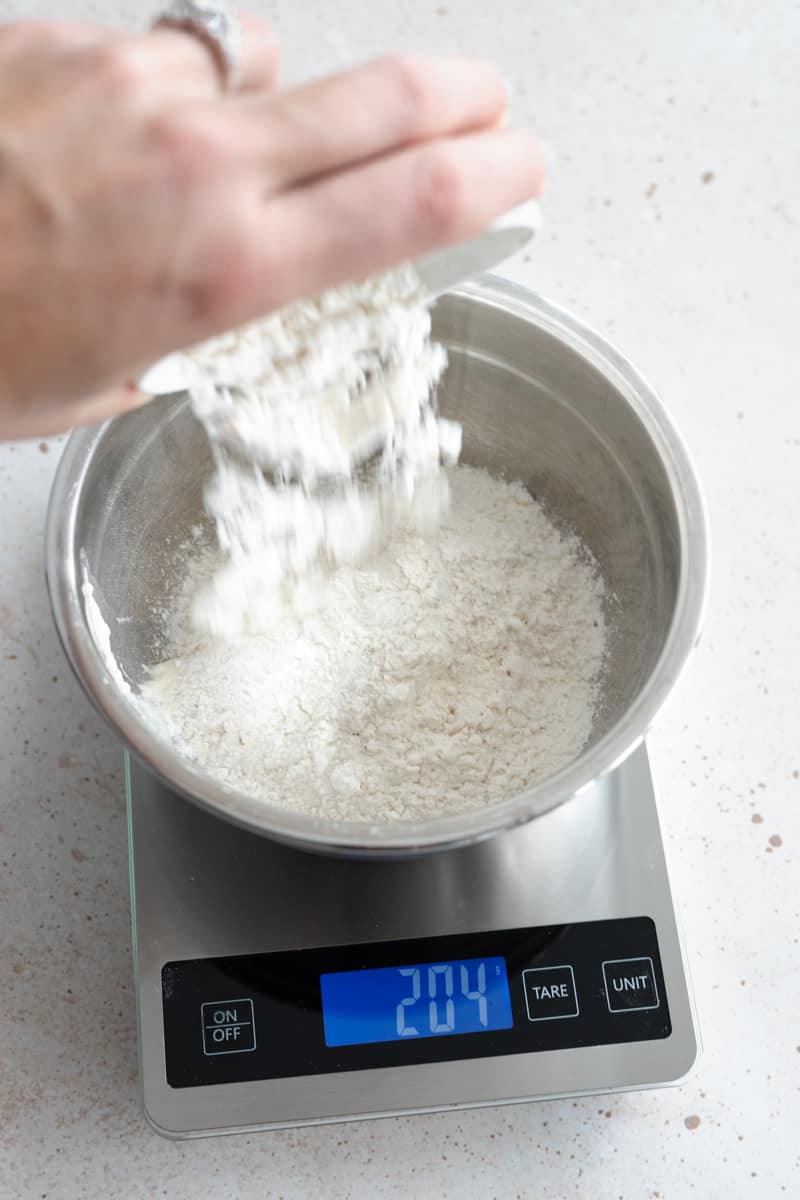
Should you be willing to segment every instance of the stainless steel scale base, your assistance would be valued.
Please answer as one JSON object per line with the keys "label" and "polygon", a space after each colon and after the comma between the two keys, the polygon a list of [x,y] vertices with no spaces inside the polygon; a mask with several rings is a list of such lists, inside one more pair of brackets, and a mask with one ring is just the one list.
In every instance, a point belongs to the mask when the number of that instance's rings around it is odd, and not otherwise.
{"label": "stainless steel scale base", "polygon": [[[154,1129],[168,1136],[184,1137],[643,1088],[679,1081],[691,1068],[697,1055],[697,1040],[680,938],[674,913],[647,756],[643,745],[611,776],[571,802],[525,826],[470,847],[399,861],[351,861],[295,851],[223,822],[173,794],[136,763],[129,763],[128,799],[135,968],[137,981],[140,1058],[144,1110]],[[169,962],[406,939],[642,917],[654,921],[671,1031],[658,1039],[560,1049],[199,1086],[171,1087],[167,1081],[162,967]],[[200,1004],[191,1016],[202,1053],[203,1021]],[[622,1011],[613,1020],[630,1021],[634,1015]],[[258,1028],[262,1046],[270,1031]]]}

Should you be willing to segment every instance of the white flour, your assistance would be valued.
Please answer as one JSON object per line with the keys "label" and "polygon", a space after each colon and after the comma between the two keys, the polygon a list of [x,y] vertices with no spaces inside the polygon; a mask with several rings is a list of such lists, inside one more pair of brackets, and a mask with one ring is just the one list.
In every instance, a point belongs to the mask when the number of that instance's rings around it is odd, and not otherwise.
{"label": "white flour", "polygon": [[[216,469],[204,501],[213,518],[225,560],[193,601],[193,619],[198,628],[228,638],[269,625],[286,605],[296,607],[316,579],[341,563],[356,563],[388,537],[396,522],[413,512],[433,523],[447,503],[446,481],[440,462],[456,462],[460,449],[460,427],[436,416],[431,396],[446,363],[445,351],[430,341],[430,317],[416,272],[410,265],[361,283],[346,285],[292,305],[250,326],[194,350],[193,409],[207,430]],[[372,458],[368,483],[357,472]]]}
{"label": "white flour", "polygon": [[191,617],[196,597],[219,564],[212,556],[197,562],[177,615],[173,659],[156,667],[144,692],[183,749],[218,779],[275,805],[332,818],[385,822],[464,812],[511,796],[565,764],[581,751],[590,733],[604,650],[603,585],[576,538],[562,535],[520,484],[508,484],[469,467],[448,470],[453,501],[437,532],[421,534],[413,521],[395,529],[391,543],[360,565],[341,564],[315,596],[310,611],[284,606],[265,630],[227,643],[197,632]]}
{"label": "white flour", "polygon": [[172,659],[154,668],[144,696],[181,748],[219,780],[275,805],[332,818],[384,822],[463,812],[513,795],[576,757],[590,735],[604,647],[601,582],[575,539],[561,535],[523,487],[466,467],[441,467],[459,457],[460,428],[437,417],[431,395],[447,361],[443,350],[430,342],[430,320],[415,272],[405,267],[380,278],[334,290],[194,351],[193,405],[209,436],[216,470],[205,503],[216,524],[220,548],[194,561],[176,615]]}

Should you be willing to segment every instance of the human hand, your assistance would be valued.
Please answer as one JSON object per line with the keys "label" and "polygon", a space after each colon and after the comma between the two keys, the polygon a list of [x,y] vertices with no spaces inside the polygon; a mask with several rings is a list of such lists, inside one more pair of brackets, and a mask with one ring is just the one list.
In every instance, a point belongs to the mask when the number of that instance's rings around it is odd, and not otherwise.
{"label": "human hand", "polygon": [[365,275],[478,232],[497,215],[538,192],[543,174],[536,144],[528,132],[501,127],[507,102],[504,84],[491,64],[469,59],[389,58],[281,93],[274,90],[278,54],[270,32],[251,18],[245,23],[245,57],[238,90],[222,95],[215,58],[199,38],[163,27],[138,38],[90,26],[24,23],[0,27],[0,223],[4,247],[0,263],[0,436],[44,434],[108,417],[144,400],[130,380],[155,359],[328,286]]}

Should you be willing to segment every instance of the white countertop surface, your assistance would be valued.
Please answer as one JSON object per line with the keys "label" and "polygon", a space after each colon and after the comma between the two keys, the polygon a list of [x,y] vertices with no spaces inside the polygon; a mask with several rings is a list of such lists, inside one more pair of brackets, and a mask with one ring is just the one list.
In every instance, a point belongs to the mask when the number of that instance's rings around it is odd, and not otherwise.
{"label": "white countertop surface", "polygon": [[[0,446],[0,979],[0,1195],[11,1198],[227,1197],[585,1197],[594,1200],[797,1196],[800,1145],[800,686],[800,502],[800,336],[800,171],[797,3],[777,0],[758,11],[738,0],[621,6],[606,0],[557,4],[343,0],[339,5],[284,1],[252,5],[269,13],[285,42],[290,79],[392,48],[471,49],[496,56],[512,81],[515,116],[533,123],[555,151],[542,238],[514,275],[574,310],[617,343],[658,387],[691,447],[708,496],[713,540],[713,584],[704,642],[649,740],[697,1001],[705,1054],[682,1086],[659,1091],[185,1143],[164,1142],[145,1126],[138,1100],[121,751],[72,678],[51,627],[42,571],[42,534],[48,491],[62,441]],[[36,13],[135,22],[139,4],[82,0],[5,1],[0,17]]]}

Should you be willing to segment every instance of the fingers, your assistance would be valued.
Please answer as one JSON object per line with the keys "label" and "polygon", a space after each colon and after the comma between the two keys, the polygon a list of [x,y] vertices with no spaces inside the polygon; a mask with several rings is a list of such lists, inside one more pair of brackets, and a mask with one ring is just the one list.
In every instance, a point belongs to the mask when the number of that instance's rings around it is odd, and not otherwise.
{"label": "fingers", "polygon": [[[73,425],[96,424],[139,407],[151,399],[138,390],[134,384],[124,384],[80,402],[71,415]],[[58,413],[61,423],[58,429],[63,428],[64,413]]]}
{"label": "fingers", "polygon": [[84,45],[93,44],[108,36],[109,31],[100,26],[85,23],[21,20],[0,25],[0,54],[3,58],[12,60],[21,55],[49,56],[54,53]]}
{"label": "fingers", "polygon": [[32,97],[57,77],[65,62],[74,54],[95,46],[109,37],[108,31],[88,24],[33,21],[20,21],[0,25],[0,109],[7,125],[9,115],[19,103],[18,97],[21,89]]}
{"label": "fingers", "polygon": [[[163,24],[155,27],[147,37],[130,39],[132,54],[135,49],[150,57],[153,67],[154,84],[158,87],[156,75],[161,79],[160,94],[185,100],[204,100],[218,96],[224,81],[222,68],[212,42],[199,33]],[[259,92],[273,88],[277,81],[279,59],[277,42],[268,25],[253,15],[242,14],[240,18],[242,27],[241,59],[235,91],[244,93]]]}
{"label": "fingers", "polygon": [[249,123],[254,146],[263,147],[262,156],[279,189],[326,173],[431,138],[468,132],[498,124],[506,108],[507,93],[503,80],[491,64],[479,59],[399,57],[377,60],[361,67],[260,101],[242,104],[236,118]]}
{"label": "fingers", "polygon": [[416,147],[326,178],[271,200],[264,213],[266,263],[253,271],[252,287],[256,293],[260,285],[264,295],[252,295],[253,312],[349,279],[361,277],[478,233],[497,216],[540,192],[543,171],[537,143],[525,130],[495,130]]}
{"label": "fingers", "polygon": [[144,394],[133,384],[121,384],[96,395],[78,401],[50,398],[47,403],[23,408],[18,411],[0,412],[3,438],[24,438],[38,436],[52,436],[78,425],[96,424],[137,408],[150,401],[152,397]]}
{"label": "fingers", "polygon": [[[157,111],[165,106],[219,100],[223,86],[223,72],[212,45],[199,34],[161,24],[144,36],[127,36],[111,32],[95,31],[94,37],[89,36],[89,26],[81,36],[72,33],[70,25],[64,25],[65,35],[59,47],[69,78],[68,87],[92,90],[99,103],[114,104],[122,100],[139,111]],[[262,92],[276,83],[278,68],[278,45],[268,26],[254,17],[244,16],[243,20],[242,58],[236,84],[237,94]]]}
{"label": "fingers", "polygon": [[247,13],[240,13],[242,28],[242,59],[239,92],[256,92],[272,89],[277,86],[279,73],[279,49],[277,39],[268,25],[258,17]]}

